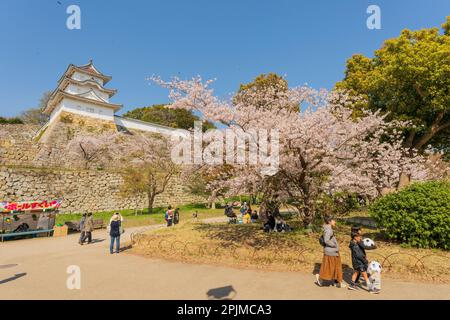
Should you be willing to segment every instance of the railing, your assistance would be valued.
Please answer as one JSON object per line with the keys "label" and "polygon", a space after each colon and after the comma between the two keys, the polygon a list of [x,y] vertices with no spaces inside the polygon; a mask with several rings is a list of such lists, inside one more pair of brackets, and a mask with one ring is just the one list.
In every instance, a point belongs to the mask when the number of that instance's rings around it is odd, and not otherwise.
{"label": "railing", "polygon": [[[322,252],[323,251],[307,248],[299,244],[285,248],[280,248],[275,246],[255,247],[251,247],[231,245],[227,246],[216,244],[209,244],[189,242],[185,242],[177,240],[172,241],[170,238],[162,238],[156,235],[144,234],[142,229],[131,234],[131,242],[132,246],[139,248],[149,253],[157,255],[164,258],[175,258],[188,261],[194,258],[208,258],[208,261],[215,262],[222,260],[246,261],[255,264],[270,265],[280,263],[292,266],[303,264],[307,264],[311,265],[316,263],[321,262]],[[383,254],[379,253],[375,251],[367,251],[369,261],[376,260],[383,266],[383,272],[402,272],[398,270],[408,270],[408,272],[427,273],[437,276],[450,274],[450,257],[437,253],[418,255],[398,251],[387,254]],[[342,250],[341,255],[342,262],[351,265],[351,254],[346,250]],[[437,266],[427,262],[431,259],[442,259]]]}

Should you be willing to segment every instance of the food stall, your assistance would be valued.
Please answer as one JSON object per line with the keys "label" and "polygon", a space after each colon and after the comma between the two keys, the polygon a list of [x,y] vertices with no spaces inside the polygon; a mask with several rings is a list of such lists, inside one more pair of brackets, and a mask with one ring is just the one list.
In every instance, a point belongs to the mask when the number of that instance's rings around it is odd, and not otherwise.
{"label": "food stall", "polygon": [[48,201],[11,202],[0,202],[0,215],[1,219],[0,226],[0,233],[1,241],[3,242],[5,238],[32,236],[36,236],[40,234],[46,234],[50,236],[55,225],[55,217],[62,202],[61,198],[56,200]]}

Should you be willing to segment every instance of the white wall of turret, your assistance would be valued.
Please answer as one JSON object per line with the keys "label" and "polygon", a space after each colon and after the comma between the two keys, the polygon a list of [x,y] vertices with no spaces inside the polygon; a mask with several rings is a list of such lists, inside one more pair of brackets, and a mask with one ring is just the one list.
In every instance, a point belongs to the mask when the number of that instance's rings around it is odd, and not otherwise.
{"label": "white wall of turret", "polygon": [[50,118],[50,122],[57,118],[62,111],[67,111],[79,115],[84,116],[110,121],[114,121],[114,110],[110,108],[99,106],[92,103],[86,103],[79,101],[73,100],[69,98],[64,98],[57,106],[52,113]]}

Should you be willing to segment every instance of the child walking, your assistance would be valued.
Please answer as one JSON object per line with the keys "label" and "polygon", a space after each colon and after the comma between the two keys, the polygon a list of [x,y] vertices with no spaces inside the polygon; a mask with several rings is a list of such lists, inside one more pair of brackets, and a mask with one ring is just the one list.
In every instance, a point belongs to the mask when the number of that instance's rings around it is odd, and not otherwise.
{"label": "child walking", "polygon": [[352,232],[351,239],[349,247],[351,251],[352,261],[352,266],[354,270],[351,281],[349,286],[349,290],[357,290],[356,282],[358,278],[362,275],[366,283],[369,288],[369,293],[371,289],[369,279],[367,273],[368,266],[368,262],[364,248],[361,242],[362,238],[360,232]]}

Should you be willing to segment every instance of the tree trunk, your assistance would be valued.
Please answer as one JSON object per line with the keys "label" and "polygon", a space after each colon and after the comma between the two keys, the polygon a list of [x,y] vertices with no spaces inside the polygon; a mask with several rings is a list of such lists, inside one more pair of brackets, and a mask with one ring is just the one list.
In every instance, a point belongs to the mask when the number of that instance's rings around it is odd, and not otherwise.
{"label": "tree trunk", "polygon": [[212,209],[216,209],[216,203],[217,195],[217,191],[213,190],[211,195],[208,200],[208,208]]}
{"label": "tree trunk", "polygon": [[252,205],[256,205],[256,196],[254,194],[250,194],[250,204]]}
{"label": "tree trunk", "polygon": [[450,122],[445,123],[441,124],[441,122],[443,119],[445,115],[444,111],[440,111],[442,112],[439,112],[434,121],[429,131],[430,132],[425,133],[418,141],[414,143],[413,148],[417,149],[419,151],[423,151],[423,149],[425,149],[426,144],[440,131],[450,127]]}
{"label": "tree trunk", "polygon": [[409,185],[411,181],[411,177],[410,175],[403,172],[400,174],[399,181],[397,188],[398,190],[403,188]]}
{"label": "tree trunk", "polygon": [[308,229],[312,227],[313,222],[314,218],[314,212],[311,207],[311,203],[309,197],[305,197],[303,203],[304,203],[303,210],[303,218],[302,220],[304,227]]}
{"label": "tree trunk", "polygon": [[153,213],[153,207],[155,196],[153,193],[149,193],[148,196],[148,213],[151,214]]}

